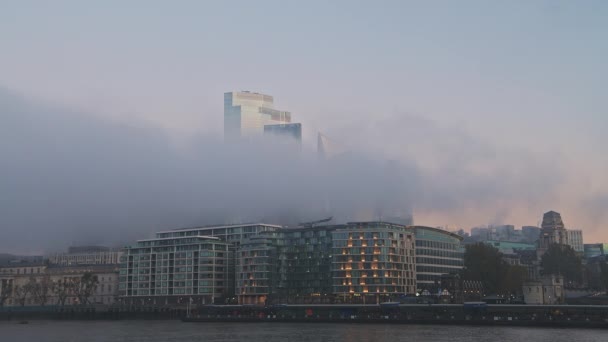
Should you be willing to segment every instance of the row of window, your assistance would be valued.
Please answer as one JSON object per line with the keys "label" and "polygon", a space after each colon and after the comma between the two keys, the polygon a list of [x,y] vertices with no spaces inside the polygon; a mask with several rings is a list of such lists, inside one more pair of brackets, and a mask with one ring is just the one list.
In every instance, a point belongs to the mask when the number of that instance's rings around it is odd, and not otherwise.
{"label": "row of window", "polygon": [[460,266],[461,266],[465,265],[462,259],[453,259],[437,258],[417,257],[416,260],[416,264],[419,265],[425,264],[438,265]]}
{"label": "row of window", "polygon": [[420,240],[416,240],[416,247],[426,247],[436,249],[457,250],[462,250],[460,243],[456,241],[457,242],[451,243],[438,241]]}
{"label": "row of window", "polygon": [[418,274],[423,273],[432,273],[447,274],[452,273],[457,271],[462,267],[457,267],[449,268],[451,267],[430,266],[416,266],[416,270]]}
{"label": "row of window", "polygon": [[440,249],[421,248],[417,248],[416,251],[416,255],[420,255],[433,256],[451,258],[456,258],[463,259],[464,255],[465,254],[461,251],[440,250]]}

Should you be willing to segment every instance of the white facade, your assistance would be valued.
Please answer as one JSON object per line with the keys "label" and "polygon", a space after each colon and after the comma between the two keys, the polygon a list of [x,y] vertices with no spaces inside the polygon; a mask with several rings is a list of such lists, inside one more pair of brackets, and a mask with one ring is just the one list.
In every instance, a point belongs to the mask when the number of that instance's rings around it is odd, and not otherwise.
{"label": "white facade", "polygon": [[0,306],[70,306],[83,304],[83,295],[78,290],[79,281],[87,273],[91,273],[96,280],[86,298],[86,305],[111,305],[115,303],[118,293],[118,265],[105,265],[58,267],[49,267],[42,265],[34,265],[30,266],[13,266],[0,268]]}
{"label": "white facade", "polygon": [[279,124],[286,124],[291,122],[291,113],[274,109],[273,97],[268,95],[245,91],[241,92],[228,92],[224,94],[224,132],[225,140],[230,141],[237,140],[241,138],[260,136],[264,134],[264,125]]}

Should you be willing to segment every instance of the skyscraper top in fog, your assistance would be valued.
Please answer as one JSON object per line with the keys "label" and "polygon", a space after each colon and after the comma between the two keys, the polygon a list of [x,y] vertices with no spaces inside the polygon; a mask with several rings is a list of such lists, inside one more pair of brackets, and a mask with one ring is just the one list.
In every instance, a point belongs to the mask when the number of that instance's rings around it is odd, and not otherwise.
{"label": "skyscraper top in fog", "polygon": [[224,136],[227,141],[236,140],[240,138],[260,136],[264,133],[264,126],[275,124],[286,124],[291,122],[291,113],[274,109],[273,96],[246,91],[240,92],[228,92],[224,94]]}

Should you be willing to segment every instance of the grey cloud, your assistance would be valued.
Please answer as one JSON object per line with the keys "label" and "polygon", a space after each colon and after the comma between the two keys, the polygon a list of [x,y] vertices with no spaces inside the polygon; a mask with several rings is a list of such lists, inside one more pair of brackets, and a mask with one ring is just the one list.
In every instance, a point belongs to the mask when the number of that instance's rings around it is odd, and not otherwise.
{"label": "grey cloud", "polygon": [[[407,178],[410,202],[417,210],[439,213],[454,217],[457,223],[459,215],[471,208],[478,212],[473,219],[478,222],[501,223],[513,218],[511,208],[520,205],[539,211],[534,215],[541,215],[543,206],[554,205],[561,185],[567,176],[563,167],[557,163],[559,158],[536,154],[528,150],[494,145],[470,134],[464,128],[454,125],[442,125],[432,120],[409,114],[401,113],[388,117],[376,119],[373,124],[366,122],[353,122],[343,129],[333,131],[334,135],[357,149],[373,154],[406,162],[404,168],[414,170]],[[342,134],[341,132],[355,133],[357,134]]]}
{"label": "grey cloud", "polygon": [[84,243],[118,244],[145,237],[157,230],[204,224],[261,221],[291,224],[332,214],[339,221],[346,221],[368,208],[400,208],[405,205],[404,198],[387,185],[386,173],[397,178],[396,172],[387,172],[383,162],[357,155],[337,159],[321,166],[314,154],[293,155],[288,147],[263,140],[244,145],[227,145],[220,141],[206,137],[197,137],[186,151],[175,149],[161,130],[138,123],[137,127],[113,124],[92,116],[48,105],[0,91],[2,122],[0,129],[0,166],[2,171],[0,207],[1,249],[41,250],[62,248],[69,244]]}
{"label": "grey cloud", "polygon": [[[93,116],[51,106],[0,89],[0,250],[17,251],[58,249],[76,243],[120,244],[146,237],[158,230],[206,224],[261,221],[292,224],[331,215],[339,222],[357,219],[376,219],[414,212],[434,213],[453,218],[453,222],[500,223],[513,219],[512,206],[525,206],[529,211],[527,219],[533,223],[559,194],[559,188],[567,176],[555,159],[536,155],[529,151],[491,145],[459,128],[447,126],[414,115],[400,115],[371,122],[354,121],[347,125],[328,129],[329,136],[351,150],[325,162],[319,162],[314,153],[293,154],[289,146],[261,140],[244,145],[228,145],[216,139],[204,136],[197,136],[186,149],[176,149],[161,129],[141,123],[131,126],[114,124]],[[595,201],[598,220],[607,220],[601,213],[601,202]],[[416,222],[433,225],[445,222]],[[474,210],[474,217],[463,217]]]}

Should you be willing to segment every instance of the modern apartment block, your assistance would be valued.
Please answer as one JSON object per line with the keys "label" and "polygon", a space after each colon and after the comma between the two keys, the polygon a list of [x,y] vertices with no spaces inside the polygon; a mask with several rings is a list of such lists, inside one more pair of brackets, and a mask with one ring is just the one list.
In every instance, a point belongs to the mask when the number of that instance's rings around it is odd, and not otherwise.
{"label": "modern apartment block", "polygon": [[261,234],[242,244],[237,251],[237,294],[241,304],[287,303],[331,303],[336,302],[357,303],[386,301],[393,297],[415,293],[415,238],[412,231],[405,226],[383,222],[355,222],[346,224],[293,229],[287,228]]}
{"label": "modern apartment block", "polygon": [[333,244],[332,268],[333,286],[333,293],[338,301],[345,302],[377,303],[389,300],[393,297],[408,294],[416,294],[416,278],[415,255],[416,238],[413,231],[405,226],[383,222],[358,222],[348,224],[343,227],[332,232]]}
{"label": "modern apartment block", "polygon": [[416,261],[417,287],[418,291],[422,291],[426,290],[432,293],[439,288],[441,280],[441,276],[446,274],[457,273],[464,267],[464,249],[462,245],[463,237],[451,232],[436,228],[421,226],[412,226],[416,239]]}
{"label": "modern apartment block", "polygon": [[332,233],[338,226],[323,226],[311,228],[286,228],[273,232],[265,232],[241,245],[237,253],[237,292],[240,303],[248,304],[273,303],[330,303],[332,299]]}
{"label": "modern apartment block", "polygon": [[264,224],[245,224],[243,225],[215,226],[198,227],[163,231],[156,233],[156,238],[137,241],[136,245],[126,248],[121,260],[119,293],[124,304],[143,305],[164,305],[184,303],[186,300],[202,304],[231,301],[235,294],[235,250],[247,239],[266,231],[276,230],[281,227]]}
{"label": "modern apartment block", "polygon": [[418,283],[433,284],[443,276],[460,270],[463,264],[463,251],[460,236],[435,228],[415,226],[411,227],[392,223],[372,221],[310,227],[291,228],[265,224],[254,224],[201,227],[158,232],[154,239],[140,240],[136,245],[126,248],[120,272],[120,296],[123,304],[150,305],[232,303],[264,305],[269,304],[373,303],[395,300],[405,295],[414,295],[420,287]]}
{"label": "modern apartment block", "polygon": [[227,243],[216,237],[204,236],[184,236],[143,240],[139,240],[135,246],[127,248],[120,271],[120,278],[119,293],[125,304],[158,305],[180,303],[185,297],[189,300],[193,297],[204,303],[214,303],[216,298],[232,295],[229,280],[229,261],[232,257],[231,244]]}

